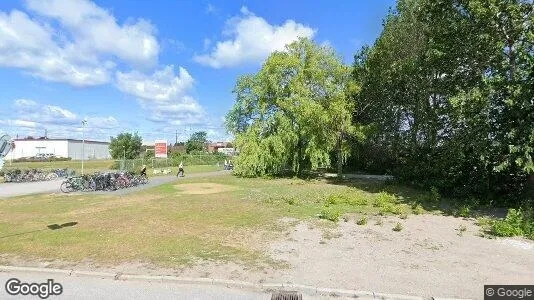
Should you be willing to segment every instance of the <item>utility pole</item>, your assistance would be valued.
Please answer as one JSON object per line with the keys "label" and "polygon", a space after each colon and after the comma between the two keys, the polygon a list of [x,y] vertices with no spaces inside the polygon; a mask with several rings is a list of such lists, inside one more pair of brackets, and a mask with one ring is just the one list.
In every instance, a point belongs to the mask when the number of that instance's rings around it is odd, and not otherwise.
{"label": "utility pole", "polygon": [[175,145],[178,145],[178,130],[176,130],[175,133]]}
{"label": "utility pole", "polygon": [[81,171],[82,175],[84,175],[84,148],[85,138],[84,134],[86,123],[87,125],[87,120],[83,120],[82,123],[82,154]]}

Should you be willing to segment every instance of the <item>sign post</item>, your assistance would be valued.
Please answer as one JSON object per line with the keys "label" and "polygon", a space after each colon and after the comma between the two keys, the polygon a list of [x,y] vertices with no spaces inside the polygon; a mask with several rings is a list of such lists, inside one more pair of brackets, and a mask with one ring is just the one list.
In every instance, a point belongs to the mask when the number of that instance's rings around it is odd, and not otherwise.
{"label": "sign post", "polygon": [[167,140],[156,140],[154,143],[155,158],[167,158]]}

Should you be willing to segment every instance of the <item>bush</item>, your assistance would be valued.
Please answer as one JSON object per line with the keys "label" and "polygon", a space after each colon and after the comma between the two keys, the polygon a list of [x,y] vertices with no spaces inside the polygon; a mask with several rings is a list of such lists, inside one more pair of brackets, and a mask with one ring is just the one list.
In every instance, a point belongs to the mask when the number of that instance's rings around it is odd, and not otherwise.
{"label": "bush", "polygon": [[373,206],[378,207],[384,207],[390,204],[396,203],[397,199],[395,195],[390,194],[386,192],[380,192],[377,196],[373,204]]}
{"label": "bush", "polygon": [[353,206],[363,206],[367,205],[367,199],[362,197],[359,195],[353,195],[349,193],[333,193],[328,196],[325,200],[325,205],[328,206],[328,205],[347,204]]}
{"label": "bush", "polygon": [[402,223],[401,225],[398,221],[394,228],[391,230],[398,232],[402,230],[403,228]]}
{"label": "bush", "polygon": [[423,207],[419,204],[418,204],[413,208],[413,212],[415,215],[419,215],[424,213],[424,211]]}
{"label": "bush", "polygon": [[530,236],[532,233],[532,226],[533,220],[525,220],[522,210],[509,209],[506,218],[503,220],[497,220],[493,222],[491,230],[494,235],[499,236],[505,237],[525,235]]}
{"label": "bush", "polygon": [[459,217],[467,218],[468,217],[471,215],[471,209],[469,205],[465,204],[458,209],[455,215]]}
{"label": "bush", "polygon": [[339,211],[329,208],[324,208],[319,215],[319,218],[329,220],[335,222],[337,222],[339,219],[341,214]]}
{"label": "bush", "polygon": [[384,215],[389,213],[393,214],[398,215],[402,214],[403,212],[401,207],[397,205],[389,203],[387,203],[379,209],[379,214]]}
{"label": "bush", "polygon": [[49,158],[42,159],[44,158],[22,158],[14,159],[13,162],[42,162],[61,161],[69,161],[73,159],[69,157],[49,157]]}
{"label": "bush", "polygon": [[368,221],[367,217],[363,217],[359,219],[356,223],[358,225],[366,225]]}

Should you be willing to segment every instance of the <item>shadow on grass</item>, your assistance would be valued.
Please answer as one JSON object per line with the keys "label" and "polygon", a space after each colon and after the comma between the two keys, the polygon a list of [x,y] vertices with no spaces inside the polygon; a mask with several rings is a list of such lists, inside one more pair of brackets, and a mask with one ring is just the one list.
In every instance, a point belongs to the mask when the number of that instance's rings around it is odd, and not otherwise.
{"label": "shadow on grass", "polygon": [[12,234],[3,236],[0,236],[0,239],[8,238],[11,237],[24,235],[42,231],[51,230],[56,230],[77,225],[79,223],[77,222],[66,222],[68,223],[58,224],[51,224],[46,226],[47,228],[40,229]]}
{"label": "shadow on grass", "polygon": [[430,191],[427,191],[391,180],[384,181],[368,179],[341,179],[334,178],[325,180],[330,184],[357,188],[370,193],[376,193],[385,192],[395,195],[401,203],[407,204],[414,208],[419,205],[426,211],[440,211],[444,216],[467,217],[480,217],[501,218],[505,217],[508,210],[507,208],[498,208],[478,205],[465,200],[442,197],[438,194],[434,194]]}

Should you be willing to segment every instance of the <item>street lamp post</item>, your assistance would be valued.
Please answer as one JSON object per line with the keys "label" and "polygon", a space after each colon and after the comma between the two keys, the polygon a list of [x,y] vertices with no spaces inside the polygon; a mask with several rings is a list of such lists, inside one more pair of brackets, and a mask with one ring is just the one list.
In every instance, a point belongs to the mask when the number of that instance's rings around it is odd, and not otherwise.
{"label": "street lamp post", "polygon": [[123,144],[123,171],[125,168],[125,147]]}
{"label": "street lamp post", "polygon": [[87,123],[86,119],[85,121],[84,119],[82,122],[82,153],[81,170],[81,174],[84,175],[84,151],[85,135],[84,137],[85,126]]}

